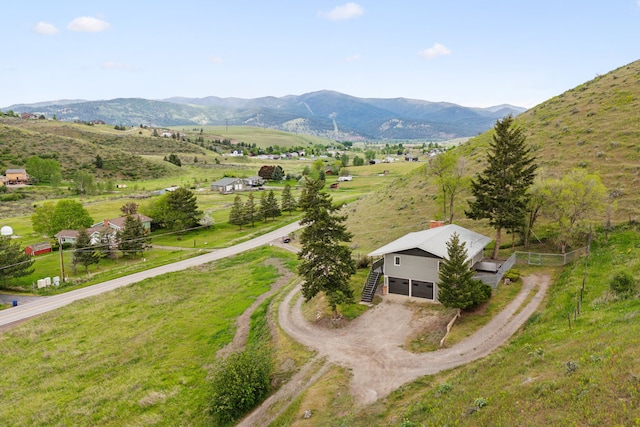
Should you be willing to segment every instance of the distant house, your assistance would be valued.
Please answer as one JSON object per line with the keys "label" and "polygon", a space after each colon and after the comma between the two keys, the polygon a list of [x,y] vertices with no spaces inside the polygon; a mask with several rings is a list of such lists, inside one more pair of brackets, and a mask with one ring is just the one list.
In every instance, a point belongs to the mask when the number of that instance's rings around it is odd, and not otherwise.
{"label": "distant house", "polygon": [[25,184],[29,183],[29,176],[25,169],[7,169],[5,173],[5,180],[4,178],[5,183],[10,185],[13,184]]}
{"label": "distant house", "polygon": [[256,175],[243,179],[245,184],[250,187],[258,187],[264,184],[264,178],[258,175]]}
{"label": "distant house", "polygon": [[422,231],[410,233],[368,254],[371,257],[382,257],[381,272],[384,277],[383,294],[396,294],[438,301],[439,263],[447,257],[447,244],[454,233],[458,234],[461,242],[464,242],[467,253],[467,259],[472,267],[483,261],[483,249],[491,242],[491,238],[485,236],[454,224],[441,226],[437,222],[434,228]]}
{"label": "distant house", "polygon": [[34,256],[46,253],[48,253],[52,252],[52,248],[50,243],[48,242],[43,242],[39,243],[33,244],[25,246],[24,252],[29,255]]}
{"label": "distant house", "polygon": [[210,188],[214,191],[217,191],[221,193],[232,193],[235,191],[244,191],[244,182],[242,179],[233,177],[226,177],[212,183]]}
{"label": "distant house", "polygon": [[[91,245],[100,242],[102,236],[106,233],[113,235],[124,228],[126,217],[122,217],[111,219],[106,219],[87,228],[87,233],[89,234]],[[55,235],[55,236],[59,243],[75,245],[79,232],[78,230],[62,230]],[[140,220],[144,229],[149,233],[151,226],[152,218],[142,214],[134,214],[133,216]]]}

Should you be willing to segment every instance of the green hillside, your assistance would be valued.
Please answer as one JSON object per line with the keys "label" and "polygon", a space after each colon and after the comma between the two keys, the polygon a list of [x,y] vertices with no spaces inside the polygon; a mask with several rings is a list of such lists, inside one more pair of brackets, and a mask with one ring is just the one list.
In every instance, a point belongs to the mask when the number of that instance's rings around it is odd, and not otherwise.
{"label": "green hillside", "polygon": [[[0,169],[15,167],[24,167],[27,159],[32,156],[54,158],[59,162],[62,169],[63,177],[69,178],[78,170],[88,171],[100,178],[114,178],[130,180],[156,178],[169,175],[171,170],[166,164],[150,161],[137,154],[146,154],[150,151],[159,153],[161,149],[148,150],[145,146],[151,146],[156,138],[147,137],[132,143],[131,138],[125,139],[109,131],[84,125],[67,123],[0,118]],[[93,163],[99,154],[105,163],[102,169],[97,169]],[[167,147],[167,153],[174,147]]]}
{"label": "green hillside", "polygon": [[[640,171],[640,87],[640,61],[635,61],[592,80],[547,101],[518,116],[516,122],[525,129],[528,141],[535,149],[544,176],[559,177],[574,168],[584,168],[590,173],[598,174],[618,205],[619,210],[616,216],[620,221],[635,219],[640,211],[640,195],[637,190]],[[492,133],[486,132],[468,142],[462,149],[474,159],[480,162]]]}

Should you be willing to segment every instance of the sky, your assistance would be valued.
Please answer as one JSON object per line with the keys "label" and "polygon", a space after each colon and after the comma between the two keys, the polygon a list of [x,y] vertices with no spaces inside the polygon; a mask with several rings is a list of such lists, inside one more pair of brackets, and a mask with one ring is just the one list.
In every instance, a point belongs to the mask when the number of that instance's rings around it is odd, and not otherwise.
{"label": "sky", "polygon": [[64,99],[100,100],[118,98],[163,99],[176,96],[200,98],[209,96],[247,98],[295,95],[321,90],[332,90],[363,98],[408,98],[439,102],[450,102],[469,107],[485,107],[506,104],[530,108],[565,91],[640,58],[640,0],[436,0],[353,0],[296,0],[292,1],[216,0],[62,0],[0,1],[0,106]]}

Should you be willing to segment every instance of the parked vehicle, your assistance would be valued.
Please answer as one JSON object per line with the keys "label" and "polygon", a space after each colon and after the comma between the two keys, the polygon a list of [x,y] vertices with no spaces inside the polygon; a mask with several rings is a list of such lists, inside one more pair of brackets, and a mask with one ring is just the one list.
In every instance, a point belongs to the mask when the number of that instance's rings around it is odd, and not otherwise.
{"label": "parked vehicle", "polygon": [[346,176],[342,176],[338,177],[338,182],[348,181],[352,181],[353,177],[350,175]]}

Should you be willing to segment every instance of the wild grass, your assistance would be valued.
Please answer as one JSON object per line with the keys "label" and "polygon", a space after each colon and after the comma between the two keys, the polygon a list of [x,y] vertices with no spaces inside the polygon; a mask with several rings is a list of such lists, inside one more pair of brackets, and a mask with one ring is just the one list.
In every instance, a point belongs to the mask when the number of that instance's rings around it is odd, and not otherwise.
{"label": "wild grass", "polygon": [[[217,350],[230,341],[233,335],[235,319],[279,277],[276,268],[264,263],[275,256],[290,264],[295,256],[287,252],[266,247],[239,256],[185,271],[148,280],[93,298],[81,301],[34,319],[2,334],[0,353],[4,364],[13,367],[0,375],[0,412],[11,425],[176,425],[210,425],[206,409],[209,392],[207,380],[208,366],[214,361]],[[251,335],[250,341],[262,340],[264,333]]]}
{"label": "wild grass", "polygon": [[[475,363],[416,381],[391,394],[387,399],[361,411],[353,418],[336,414],[334,424],[359,426],[370,425],[445,425],[501,426],[576,425],[634,425],[639,421],[640,389],[640,363],[636,356],[640,350],[640,324],[636,321],[640,308],[640,299],[636,296],[623,300],[607,300],[602,298],[608,291],[608,284],[615,271],[626,268],[638,278],[640,271],[638,229],[619,229],[606,246],[601,239],[594,243],[589,262],[582,311],[570,328],[566,317],[581,286],[585,260],[568,265],[560,275],[550,271],[554,276],[544,307],[530,318],[518,335],[503,348]],[[480,398],[486,405],[478,408]]]}

